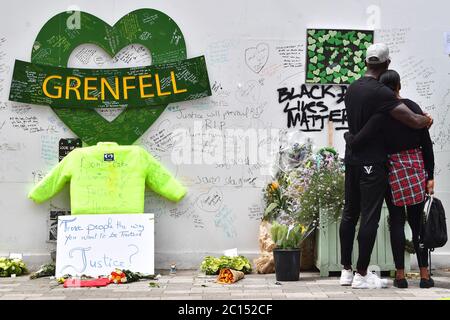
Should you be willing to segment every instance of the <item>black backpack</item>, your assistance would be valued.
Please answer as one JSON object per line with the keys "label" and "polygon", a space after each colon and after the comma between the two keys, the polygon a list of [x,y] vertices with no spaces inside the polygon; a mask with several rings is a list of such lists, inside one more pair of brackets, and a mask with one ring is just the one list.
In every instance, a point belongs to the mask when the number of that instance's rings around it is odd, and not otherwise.
{"label": "black backpack", "polygon": [[424,211],[424,223],[422,227],[422,243],[425,249],[430,249],[432,252],[434,248],[439,248],[444,246],[448,240],[446,223],[445,212],[442,204],[440,200],[432,196],[426,201]]}

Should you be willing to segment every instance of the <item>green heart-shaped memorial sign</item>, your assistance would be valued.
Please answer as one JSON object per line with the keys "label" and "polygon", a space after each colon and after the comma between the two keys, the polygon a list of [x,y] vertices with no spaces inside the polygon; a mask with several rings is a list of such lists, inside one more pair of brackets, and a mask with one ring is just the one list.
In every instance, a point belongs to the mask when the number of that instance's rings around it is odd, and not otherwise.
{"label": "green heart-shaped memorial sign", "polygon": [[[51,18],[42,28],[38,34],[32,49],[31,62],[36,64],[66,67],[71,53],[77,46],[88,43],[94,44],[100,47],[113,57],[123,48],[131,44],[140,44],[150,50],[153,65],[178,61],[186,59],[186,46],[182,32],[175,22],[167,15],[154,9],[139,9],[124,16],[113,26],[90,14],[83,12],[63,12]],[[79,106],[63,107],[52,107],[53,110],[64,123],[84,142],[90,146],[100,141],[114,141],[120,144],[132,144],[150,127],[166,108],[167,104],[150,107],[146,106],[126,107],[120,115],[111,122],[105,119],[92,108],[84,108]],[[77,23],[73,23],[74,16],[78,19]]]}

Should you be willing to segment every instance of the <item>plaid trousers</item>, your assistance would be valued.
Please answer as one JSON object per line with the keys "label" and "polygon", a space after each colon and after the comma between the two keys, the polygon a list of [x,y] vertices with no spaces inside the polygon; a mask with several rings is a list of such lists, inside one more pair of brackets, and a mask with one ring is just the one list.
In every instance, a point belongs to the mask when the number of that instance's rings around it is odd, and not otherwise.
{"label": "plaid trousers", "polygon": [[395,206],[407,206],[417,204],[423,202],[425,198],[427,175],[424,165],[422,151],[420,148],[416,148],[389,155],[389,180],[392,196],[392,201]]}

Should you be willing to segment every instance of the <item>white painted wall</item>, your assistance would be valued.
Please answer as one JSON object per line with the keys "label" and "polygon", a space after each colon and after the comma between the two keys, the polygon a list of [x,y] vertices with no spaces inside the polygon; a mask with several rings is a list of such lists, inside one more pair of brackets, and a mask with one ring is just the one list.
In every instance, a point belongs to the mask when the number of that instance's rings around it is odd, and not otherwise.
{"label": "white painted wall", "polygon": [[[26,194],[38,179],[39,174],[45,174],[57,161],[58,139],[74,136],[47,106],[30,106],[8,102],[8,95],[14,59],[29,61],[33,42],[40,28],[50,17],[75,5],[81,10],[94,14],[111,24],[127,13],[136,9],[146,7],[162,11],[174,19],[184,33],[189,57],[206,54],[211,84],[220,85],[211,98],[172,105],[138,142],[156,156],[188,186],[189,194],[181,203],[174,205],[156,197],[149,190],[146,202],[146,211],[156,213],[156,268],[168,268],[170,262],[175,261],[179,268],[196,268],[205,254],[220,254],[223,249],[237,247],[241,253],[251,256],[256,255],[258,250],[257,235],[260,216],[263,210],[262,191],[267,175],[256,166],[240,165],[218,168],[214,165],[174,165],[170,159],[171,149],[170,144],[155,145],[153,137],[160,132],[169,132],[177,127],[193,128],[192,116],[202,117],[202,124],[215,124],[223,129],[234,128],[286,128],[286,118],[282,106],[277,101],[277,89],[282,86],[300,86],[304,81],[304,55],[295,56],[302,61],[301,65],[286,68],[282,66],[283,60],[278,51],[280,47],[289,45],[304,49],[306,28],[315,27],[376,29],[375,39],[391,44],[393,67],[403,75],[403,95],[416,101],[434,116],[435,122],[431,132],[435,142],[437,195],[450,211],[450,114],[450,57],[444,53],[443,33],[450,30],[448,22],[449,2],[443,0],[430,2],[418,1],[358,1],[354,0],[334,1],[269,1],[265,0],[191,1],[107,1],[29,1],[19,0],[0,3],[0,255],[16,252],[24,253],[30,263],[40,263],[49,259],[49,252],[55,245],[46,242],[48,213],[53,208],[69,209],[69,194],[67,188],[52,200],[42,205],[36,205],[26,198]],[[256,46],[262,42],[269,46],[268,62],[258,75],[245,65],[245,49]],[[450,265],[450,243],[435,253],[434,261],[440,265]],[[307,134],[315,139],[317,147],[327,143],[327,127],[323,132]],[[201,201],[209,194],[218,193],[221,199],[215,206],[204,206]],[[20,122],[30,116],[34,124],[27,124],[28,131],[13,125],[15,116]],[[342,153],[342,131],[336,131],[334,141]],[[245,111],[258,111],[242,116],[231,116],[225,111]],[[239,180],[255,179],[253,184],[239,185]],[[35,133],[29,132],[33,126],[44,129]],[[339,108],[334,101],[324,100],[334,108]],[[242,93],[248,89],[251,94],[247,97]]]}

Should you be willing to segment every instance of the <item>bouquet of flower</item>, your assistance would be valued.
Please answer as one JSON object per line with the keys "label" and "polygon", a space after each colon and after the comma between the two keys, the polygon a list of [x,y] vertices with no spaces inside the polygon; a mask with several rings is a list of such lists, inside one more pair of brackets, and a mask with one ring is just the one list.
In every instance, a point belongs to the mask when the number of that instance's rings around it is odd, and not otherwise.
{"label": "bouquet of flower", "polygon": [[39,270],[38,270],[30,275],[30,279],[35,279],[43,277],[51,276],[55,276],[55,271],[56,267],[54,263],[48,263],[50,264],[45,264],[40,267]]}
{"label": "bouquet of flower", "polygon": [[250,262],[246,257],[242,256],[230,257],[226,256],[222,256],[219,258],[208,256],[207,255],[201,264],[201,271],[206,273],[208,275],[214,275],[219,273],[221,269],[227,268],[239,271],[241,271],[246,274],[251,273],[252,269]]}
{"label": "bouquet of flower", "polygon": [[[304,146],[294,145],[293,150],[287,153],[290,159],[298,159],[297,163],[283,170],[281,166],[274,179],[267,185],[264,195],[266,206],[263,219],[270,222],[275,221],[289,225],[296,223],[306,226],[308,231],[317,228],[320,222],[319,216],[322,209],[321,219],[327,221],[336,221],[341,213],[344,201],[344,166],[336,151],[332,148],[322,148],[316,154],[312,153],[311,142],[307,140]],[[301,156],[294,156],[297,152],[301,152]]]}
{"label": "bouquet of flower", "polygon": [[325,224],[329,221],[336,221],[341,213],[344,201],[344,166],[336,151],[332,148],[322,148],[317,153],[313,152],[313,145],[311,140],[299,135],[298,131],[286,135],[287,141],[280,149],[275,173],[273,179],[266,187],[264,191],[264,196],[266,207],[260,227],[259,237],[261,256],[254,261],[258,272],[267,273],[274,270],[272,251],[275,245],[280,248],[294,245],[298,248],[304,240],[309,237],[321,223]]}
{"label": "bouquet of flower", "polygon": [[13,259],[2,257],[0,257],[0,277],[9,277],[12,275],[20,276],[20,275],[29,273],[24,262],[20,259]]}
{"label": "bouquet of flower", "polygon": [[[338,220],[342,211],[344,203],[344,172],[345,168],[343,162],[338,156],[337,152],[332,148],[322,148],[316,154],[313,161],[314,165],[308,177],[308,185],[302,194],[299,199],[301,209],[299,213],[303,220],[312,220],[315,227],[320,223],[324,225],[329,222],[334,222]],[[323,210],[320,219],[318,219],[320,210]]]}
{"label": "bouquet of flower", "polygon": [[219,283],[226,284],[231,284],[236,282],[244,278],[244,273],[241,271],[234,270],[229,268],[222,268],[224,269],[220,269],[219,275],[217,279],[218,284]]}

